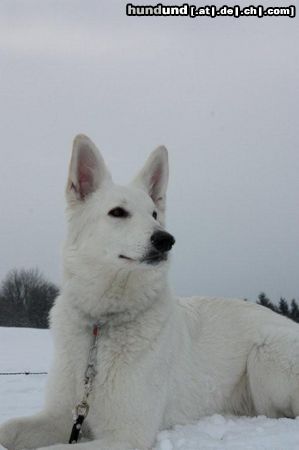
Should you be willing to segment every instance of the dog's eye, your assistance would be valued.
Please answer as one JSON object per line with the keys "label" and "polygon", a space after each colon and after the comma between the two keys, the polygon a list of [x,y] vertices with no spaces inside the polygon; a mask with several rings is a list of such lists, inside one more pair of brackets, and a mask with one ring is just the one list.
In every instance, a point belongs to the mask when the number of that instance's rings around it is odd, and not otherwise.
{"label": "dog's eye", "polygon": [[108,215],[119,218],[127,218],[129,216],[129,212],[124,209],[120,207],[116,207],[109,211]]}
{"label": "dog's eye", "polygon": [[157,213],[155,210],[152,215],[155,220],[157,219]]}

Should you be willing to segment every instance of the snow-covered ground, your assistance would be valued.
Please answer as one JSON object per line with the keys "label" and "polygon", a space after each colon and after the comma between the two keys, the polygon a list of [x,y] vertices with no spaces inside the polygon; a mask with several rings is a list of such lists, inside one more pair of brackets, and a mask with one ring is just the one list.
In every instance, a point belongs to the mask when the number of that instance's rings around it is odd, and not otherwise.
{"label": "snow-covered ground", "polygon": [[[173,429],[161,432],[158,436],[155,450],[253,450],[299,450],[299,420],[283,419],[276,420],[263,417],[251,418],[238,418],[230,416],[213,415],[215,416],[203,418],[199,421],[186,426],[177,426]],[[25,371],[38,372],[43,372],[48,370],[52,352],[50,333],[46,330],[20,329],[22,328],[0,328],[0,373],[7,372],[21,372]],[[46,379],[46,375],[0,375],[0,423],[15,416],[32,414],[41,408],[43,400],[43,392]]]}

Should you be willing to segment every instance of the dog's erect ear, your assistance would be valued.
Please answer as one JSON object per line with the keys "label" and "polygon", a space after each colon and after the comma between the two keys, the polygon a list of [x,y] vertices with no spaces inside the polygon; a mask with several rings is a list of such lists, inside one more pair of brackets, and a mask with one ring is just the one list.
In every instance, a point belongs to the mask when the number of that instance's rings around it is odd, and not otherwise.
{"label": "dog's erect ear", "polygon": [[87,136],[80,134],[75,137],[73,144],[73,149],[70,163],[68,180],[66,192],[68,200],[83,200],[90,194],[94,192],[107,182],[111,181],[111,176],[99,151],[95,145]]}
{"label": "dog's erect ear", "polygon": [[133,181],[134,185],[142,188],[148,193],[160,211],[164,213],[166,205],[166,193],[168,181],[168,154],[167,149],[163,146],[161,146],[152,152],[141,171]]}

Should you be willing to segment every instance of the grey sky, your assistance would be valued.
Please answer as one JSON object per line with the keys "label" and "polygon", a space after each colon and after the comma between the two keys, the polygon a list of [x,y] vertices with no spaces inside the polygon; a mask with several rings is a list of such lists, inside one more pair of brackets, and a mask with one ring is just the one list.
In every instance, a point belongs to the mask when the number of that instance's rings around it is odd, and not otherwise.
{"label": "grey sky", "polygon": [[[1,163],[0,167],[1,217],[0,240],[0,279],[13,267],[39,267],[53,281],[60,282],[61,246],[64,235],[64,189],[72,139],[79,131],[88,134],[100,148],[117,182],[128,182],[142,164],[150,151],[161,143],[169,148],[171,169],[168,203],[168,229],[176,236],[171,277],[178,293],[248,297],[254,299],[262,289],[276,300],[280,295],[299,298],[299,158],[298,135],[299,91],[299,32],[298,19],[281,18],[247,19],[126,18],[124,1],[72,0],[2,0],[0,7],[0,91]],[[252,2],[241,1],[243,6]]]}

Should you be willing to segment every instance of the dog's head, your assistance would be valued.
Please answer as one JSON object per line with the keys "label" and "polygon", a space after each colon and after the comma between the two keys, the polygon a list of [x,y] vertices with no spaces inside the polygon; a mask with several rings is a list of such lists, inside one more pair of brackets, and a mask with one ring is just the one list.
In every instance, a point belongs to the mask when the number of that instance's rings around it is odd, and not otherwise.
{"label": "dog's head", "polygon": [[90,139],[83,135],[78,135],[74,141],[66,192],[69,214],[69,229],[68,252],[76,255],[76,261],[80,257],[81,264],[100,266],[104,264],[118,269],[125,268],[131,270],[139,268],[152,268],[166,263],[170,251],[175,241],[172,235],[165,231],[164,227],[167,181],[168,183],[168,162],[167,151],[165,147],[160,147],[153,151],[137,176],[128,186],[122,187],[113,183],[111,176],[99,151]]}

